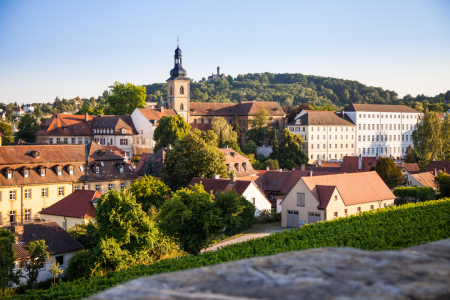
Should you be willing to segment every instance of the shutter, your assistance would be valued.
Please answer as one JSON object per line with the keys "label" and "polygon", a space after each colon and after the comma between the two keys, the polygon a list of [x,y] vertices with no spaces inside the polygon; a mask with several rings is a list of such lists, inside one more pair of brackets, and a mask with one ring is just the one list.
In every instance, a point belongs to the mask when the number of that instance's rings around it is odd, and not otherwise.
{"label": "shutter", "polygon": [[300,195],[300,206],[305,207],[305,195],[306,194],[302,193]]}

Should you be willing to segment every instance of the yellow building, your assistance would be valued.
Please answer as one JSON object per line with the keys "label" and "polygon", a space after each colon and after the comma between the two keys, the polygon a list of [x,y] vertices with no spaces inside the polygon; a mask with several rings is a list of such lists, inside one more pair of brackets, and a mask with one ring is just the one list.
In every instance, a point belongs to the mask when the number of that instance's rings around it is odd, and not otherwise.
{"label": "yellow building", "polygon": [[282,227],[298,227],[303,224],[315,223],[319,221],[331,220],[336,218],[343,217],[370,210],[382,208],[394,205],[395,196],[375,171],[370,172],[365,172],[346,174],[340,174],[320,176],[313,176],[302,177],[295,185],[281,203],[282,211]]}
{"label": "yellow building", "polygon": [[34,145],[6,146],[0,147],[0,225],[19,225],[40,217],[38,213],[45,208],[52,205],[78,189],[93,190],[104,192],[110,189],[120,189],[130,185],[137,177],[129,164],[124,161],[123,157],[103,148],[94,141],[86,145]]}

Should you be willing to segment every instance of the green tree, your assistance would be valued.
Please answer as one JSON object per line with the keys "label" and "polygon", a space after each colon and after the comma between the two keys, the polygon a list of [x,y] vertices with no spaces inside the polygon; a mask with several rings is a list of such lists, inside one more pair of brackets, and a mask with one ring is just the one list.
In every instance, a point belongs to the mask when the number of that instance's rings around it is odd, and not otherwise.
{"label": "green tree", "polygon": [[5,228],[0,228],[0,289],[4,289],[9,288],[14,284],[18,285],[22,276],[21,269],[16,272],[15,267],[15,253],[13,247],[15,240],[15,235],[9,230]]}
{"label": "green tree", "polygon": [[217,147],[217,137],[212,131],[204,132],[195,129],[183,139],[174,142],[173,149],[167,152],[161,173],[161,178],[171,190],[176,190],[187,185],[193,177],[210,178],[216,174],[226,178],[228,174],[225,163],[225,155]]}
{"label": "green tree", "polygon": [[173,193],[171,199],[165,202],[161,209],[159,216],[160,220],[160,227],[163,232],[174,239],[179,244],[181,249],[189,254],[198,255],[202,249],[206,248],[211,242],[210,237],[223,228],[221,216],[221,210],[217,207],[213,201],[214,196],[205,192],[202,184],[197,184],[190,189],[183,188]]}
{"label": "green tree", "polygon": [[403,185],[407,184],[407,177],[403,175],[400,169],[396,166],[394,161],[387,157],[382,157],[378,159],[378,160],[375,166],[375,170],[381,178],[390,189]]}
{"label": "green tree", "polygon": [[269,167],[270,170],[278,170],[280,169],[278,161],[273,159],[269,159],[265,162],[265,166],[268,167]]}
{"label": "green tree", "polygon": [[153,206],[157,208],[160,208],[169,196],[170,192],[169,188],[165,185],[163,181],[159,180],[154,177],[150,176],[145,176],[139,180],[134,181],[134,183],[130,187],[130,191],[134,194],[137,203],[141,204],[142,208],[147,213],[151,208]]}
{"label": "green tree", "polygon": [[[308,164],[308,158],[302,147],[303,141],[302,136],[291,133],[286,127],[283,131],[278,148],[279,153],[277,158],[281,166],[287,168],[288,160],[292,161],[295,165]],[[292,163],[289,164],[290,170],[292,167]]]}
{"label": "green tree", "polygon": [[241,149],[242,142],[241,137],[242,139],[242,133],[239,127],[239,123],[236,114],[235,119],[235,121],[232,129],[234,133],[235,131],[237,143],[239,144],[239,145]]}
{"label": "green tree", "polygon": [[215,204],[220,208],[221,212],[223,226],[225,229],[225,234],[230,236],[237,233],[247,229],[252,226],[255,221],[255,207],[244,197],[240,195],[233,189],[227,189],[226,191],[220,192],[215,195]]}
{"label": "green tree", "polygon": [[35,285],[38,279],[39,271],[43,266],[46,261],[49,257],[49,253],[45,250],[49,247],[46,245],[44,240],[36,240],[38,241],[33,241],[29,243],[25,248],[30,255],[28,262],[25,267],[26,271],[27,269],[28,283],[33,291],[35,289]]}
{"label": "green tree", "polygon": [[3,133],[4,136],[2,140],[2,144],[5,145],[9,145],[13,143],[14,142],[13,131],[12,126],[9,124],[4,122],[0,122],[0,132]]}
{"label": "green tree", "polygon": [[440,172],[435,178],[436,183],[441,197],[450,197],[450,176],[447,174],[443,172]]}
{"label": "green tree", "polygon": [[152,152],[147,159],[144,166],[144,173],[147,175],[154,176],[152,177],[157,177],[158,173],[156,162],[154,161],[153,154]]}
{"label": "green tree", "polygon": [[405,155],[405,163],[418,163],[419,161],[419,156],[416,150],[410,145],[406,148]]}
{"label": "green tree", "polygon": [[27,113],[20,118],[18,125],[18,131],[15,138],[24,140],[26,142],[35,142],[35,133],[40,130],[38,129],[40,128],[38,123],[34,116],[28,113]]}
{"label": "green tree", "polygon": [[146,90],[146,86],[137,86],[130,83],[122,84],[124,83],[115,82],[115,84],[109,87],[111,90],[110,94],[106,97],[106,105],[108,114],[117,115],[130,115],[137,108],[145,108]]}
{"label": "green tree", "polygon": [[35,105],[34,116],[37,118],[35,119],[40,119],[43,115],[43,113],[41,109],[41,106],[39,105]]}
{"label": "green tree", "polygon": [[49,272],[53,274],[54,276],[54,285],[56,282],[56,278],[61,274],[65,271],[64,270],[59,268],[60,265],[59,262],[58,263],[54,257],[53,259],[52,257],[50,266],[47,268]]}
{"label": "green tree", "polygon": [[212,131],[218,136],[218,142],[217,146],[222,147],[226,142],[231,141],[237,142],[237,134],[233,131],[231,126],[229,125],[224,117],[214,117],[212,120],[211,127]]}
{"label": "green tree", "polygon": [[268,127],[267,125],[269,120],[268,116],[268,112],[265,107],[261,105],[258,110],[254,118],[248,120],[249,125],[249,129],[247,133],[248,139],[254,141],[260,147],[268,136]]}
{"label": "green tree", "polygon": [[251,140],[249,140],[246,145],[244,149],[246,150],[245,152],[247,155],[256,154],[256,149],[257,147],[255,143]]}
{"label": "green tree", "polygon": [[153,137],[155,143],[154,152],[155,152],[162,148],[166,147],[170,144],[174,144],[176,140],[181,140],[187,136],[190,132],[191,127],[185,120],[182,116],[178,115],[179,116],[163,116],[154,132]]}

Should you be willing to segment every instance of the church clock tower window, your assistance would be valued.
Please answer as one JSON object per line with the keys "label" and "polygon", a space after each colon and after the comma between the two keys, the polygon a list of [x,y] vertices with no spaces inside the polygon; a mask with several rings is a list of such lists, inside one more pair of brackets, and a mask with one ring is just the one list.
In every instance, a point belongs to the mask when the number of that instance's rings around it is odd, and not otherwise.
{"label": "church clock tower window", "polygon": [[184,88],[182,85],[180,88],[180,94],[182,94],[183,96],[184,92]]}

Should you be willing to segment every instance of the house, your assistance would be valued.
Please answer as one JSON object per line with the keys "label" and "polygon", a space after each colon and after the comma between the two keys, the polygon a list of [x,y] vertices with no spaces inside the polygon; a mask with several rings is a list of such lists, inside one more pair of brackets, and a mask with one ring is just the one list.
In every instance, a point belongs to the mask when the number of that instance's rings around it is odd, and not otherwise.
{"label": "house", "polygon": [[315,223],[319,221],[331,220],[339,217],[343,217],[366,211],[394,205],[395,196],[375,171],[370,172],[366,172],[346,174],[340,174],[321,176],[308,176],[300,178],[281,203],[282,209],[282,227],[299,227],[303,224]]}
{"label": "house", "polygon": [[104,192],[110,189],[120,190],[131,184],[137,177],[129,163],[125,162],[123,158],[92,141],[89,145],[42,145],[26,144],[15,146],[0,147],[0,224],[21,224],[30,222],[39,217],[38,212],[54,204],[77,190],[93,190]]}
{"label": "house", "polygon": [[422,173],[408,174],[408,186],[417,186],[421,187],[425,186],[430,187],[436,190],[437,190],[437,184],[436,186],[435,176],[430,172],[424,172]]}
{"label": "house", "polygon": [[74,192],[50,206],[39,212],[42,219],[46,220],[50,220],[56,223],[65,230],[71,227],[75,227],[79,224],[85,224],[87,220],[95,217],[95,208],[94,203],[103,195],[100,192],[91,190],[75,190]]}
{"label": "house", "polygon": [[1,121],[6,121],[6,112],[5,111],[1,111],[0,113],[0,117]]}
{"label": "house", "polygon": [[414,147],[412,139],[412,133],[416,128],[422,114],[416,110],[404,105],[357,104],[351,104],[342,110],[352,121],[357,126],[356,133],[356,155],[369,156],[387,156],[400,157],[404,155],[408,146]]}
{"label": "house", "polygon": [[261,210],[271,210],[271,204],[265,196],[263,191],[259,189],[257,185],[253,181],[236,180],[236,177],[234,176],[230,179],[220,179],[220,175],[214,175],[213,179],[199,178],[194,178],[187,184],[188,189],[196,184],[202,184],[206,192],[211,193],[215,195],[219,192],[222,192],[228,189],[233,189],[240,195],[244,197],[256,207],[255,216],[259,215]]}
{"label": "house", "polygon": [[165,109],[163,106],[159,109],[143,108],[136,108],[131,115],[132,120],[135,127],[137,131],[137,135],[134,137],[133,150],[136,156],[141,156],[145,152],[151,152],[154,147],[153,133],[155,129],[159,124],[160,120],[163,116],[177,116],[176,112],[172,109]]}
{"label": "house", "polygon": [[428,165],[425,171],[426,172],[430,172],[437,176],[439,172],[443,172],[449,174],[448,172],[450,169],[450,161],[431,161]]}
{"label": "house", "polygon": [[258,172],[254,170],[248,158],[235,151],[234,149],[227,147],[229,146],[224,146],[224,148],[219,148],[219,151],[225,154],[227,168],[228,172],[232,172],[239,177],[244,176],[254,176],[258,174]]}
{"label": "house", "polygon": [[21,107],[14,107],[13,110],[14,110],[14,114],[17,116],[23,116],[25,113],[22,109]]}
{"label": "house", "polygon": [[401,170],[403,175],[415,174],[420,173],[420,169],[418,164],[416,163],[408,163],[402,162],[400,163],[396,163],[396,166]]}
{"label": "house", "polygon": [[294,120],[286,126],[292,134],[300,135],[304,141],[302,146],[309,159],[309,164],[321,161],[343,159],[344,156],[355,155],[355,147],[356,125],[344,112],[303,110]]}
{"label": "house", "polygon": [[94,141],[103,146],[115,146],[126,152],[128,158],[133,157],[133,146],[134,140],[139,135],[133,123],[131,116],[112,115],[102,116],[92,116],[87,114],[83,115],[61,114],[58,113],[53,115],[48,121],[40,125],[40,130],[35,134],[37,143],[54,144],[87,144]]}
{"label": "house", "polygon": [[[24,267],[31,256],[25,247],[32,241],[43,240],[48,247],[46,250],[49,254],[50,258],[39,272],[38,278],[38,282],[53,278],[53,274],[49,272],[50,260],[53,259],[59,263],[59,268],[65,270],[68,266],[68,262],[73,255],[84,248],[76,239],[71,236],[56,223],[52,221],[41,222],[37,221],[36,222],[13,226],[5,227],[15,234],[16,242],[12,245],[16,256],[16,270],[22,269],[22,272],[26,273],[27,272]],[[26,284],[26,278],[21,278],[21,283]]]}
{"label": "house", "polygon": [[343,172],[350,173],[365,172],[369,172],[371,168],[375,166],[377,162],[377,157],[373,156],[365,156],[360,155],[356,156],[344,156],[340,171]]}
{"label": "house", "polygon": [[25,114],[26,113],[34,113],[35,107],[31,104],[25,104],[27,105],[23,105],[22,108]]}

